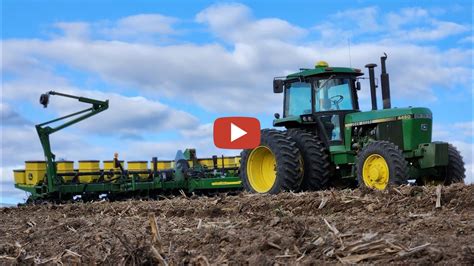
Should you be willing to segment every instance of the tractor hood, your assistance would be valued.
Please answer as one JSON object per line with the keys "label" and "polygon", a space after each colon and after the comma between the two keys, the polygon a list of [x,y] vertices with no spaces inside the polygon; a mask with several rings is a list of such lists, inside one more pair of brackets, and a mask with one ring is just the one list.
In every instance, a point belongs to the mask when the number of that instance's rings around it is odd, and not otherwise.
{"label": "tractor hood", "polygon": [[432,119],[432,114],[429,108],[415,107],[410,107],[408,108],[397,108],[377,110],[362,112],[350,113],[345,116],[345,127],[357,126],[385,122],[399,120],[417,118],[427,118]]}

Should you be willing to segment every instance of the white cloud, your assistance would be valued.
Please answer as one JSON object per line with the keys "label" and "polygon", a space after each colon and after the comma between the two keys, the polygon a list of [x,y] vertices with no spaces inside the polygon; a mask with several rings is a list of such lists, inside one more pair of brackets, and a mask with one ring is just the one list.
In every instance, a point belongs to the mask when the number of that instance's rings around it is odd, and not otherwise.
{"label": "white cloud", "polygon": [[[8,41],[4,43],[5,50],[20,55],[33,53],[40,58],[62,62],[82,70],[97,74],[108,82],[134,87],[145,92],[150,92],[156,95],[171,97],[190,102],[196,102],[205,108],[217,110],[222,107],[228,110],[237,110],[241,109],[238,103],[249,102],[253,104],[253,110],[258,110],[257,105],[262,99],[269,96],[261,94],[257,97],[248,97],[248,92],[253,90],[257,84],[271,83],[271,76],[265,73],[266,80],[257,72],[252,72],[254,66],[249,67],[238,62],[240,55],[239,50],[233,54],[228,52],[220,45],[206,45],[202,46],[190,45],[156,46],[151,45],[101,41],[85,43],[80,43],[70,40],[54,40],[52,41]],[[234,104],[223,106],[219,103],[221,98],[232,99]],[[214,98],[210,103],[207,98]],[[228,85],[235,84],[233,88]]]}
{"label": "white cloud", "polygon": [[[279,97],[271,94],[271,81],[274,76],[279,76],[290,70],[294,71],[301,67],[312,66],[317,59],[329,59],[330,65],[347,65],[349,60],[346,45],[328,47],[319,44],[297,45],[276,41],[257,42],[253,45],[238,43],[233,50],[227,51],[222,45],[174,45],[164,46],[108,41],[77,42],[73,40],[56,40],[40,41],[20,40],[4,42],[4,51],[21,58],[30,56],[31,60],[43,60],[64,63],[77,69],[98,75],[106,81],[121,86],[134,87],[143,93],[165,97],[189,103],[193,102],[208,110],[220,111],[275,112],[274,106],[280,104]],[[435,99],[432,90],[433,85],[450,88],[455,88],[470,81],[470,70],[466,65],[466,60],[471,56],[471,51],[461,50],[440,50],[436,48],[389,42],[352,44],[352,66],[362,66],[371,61],[378,61],[378,57],[385,51],[390,55],[388,62],[394,97],[419,96]],[[19,69],[18,62],[11,60],[6,62],[6,69]]]}
{"label": "white cloud", "polygon": [[213,134],[213,124],[211,123],[207,123],[209,124],[202,124],[195,128],[191,129],[186,129],[181,131],[181,134],[186,138],[207,138]]}
{"label": "white cloud", "polygon": [[121,18],[115,21],[109,21],[105,20],[94,22],[59,22],[54,24],[54,27],[61,30],[63,34],[59,35],[53,34],[52,36],[56,38],[62,38],[72,40],[84,40],[88,39],[92,36],[99,36],[105,39],[122,39],[138,41],[148,41],[153,40],[153,38],[163,39],[164,36],[176,34],[179,32],[172,27],[179,21],[177,18],[151,13],[153,14],[139,14]]}
{"label": "white cloud", "polygon": [[208,24],[212,32],[223,39],[233,42],[253,43],[254,41],[277,40],[282,40],[295,39],[306,35],[307,31],[297,26],[291,24],[286,21],[277,18],[253,19],[251,10],[247,7],[240,4],[219,4],[209,7],[197,14],[196,19],[197,22]]}
{"label": "white cloud", "polygon": [[470,35],[472,36],[467,36],[463,38],[458,42],[460,43],[465,43],[470,44],[474,43],[474,36]]}
{"label": "white cloud", "polygon": [[406,30],[402,30],[397,33],[399,37],[406,40],[415,41],[430,41],[439,40],[445,38],[449,36],[456,35],[460,33],[463,33],[469,30],[469,27],[452,22],[433,20],[431,23],[431,27],[423,28],[419,28]]}
{"label": "white cloud", "polygon": [[179,19],[172,17],[166,16],[159,14],[140,14],[136,15],[125,17],[116,21],[115,25],[101,30],[103,34],[109,35],[113,38],[128,37],[142,37],[145,35],[151,35],[161,34],[165,35],[177,33],[175,29],[173,29],[173,24],[177,23]]}
{"label": "white cloud", "polygon": [[[43,160],[44,156],[40,141],[35,129],[33,126],[23,126],[21,127],[2,127],[2,144],[1,149],[3,166],[9,166],[21,164],[27,160]],[[80,134],[74,133],[68,130],[64,130],[50,136],[50,140],[53,152],[57,155],[57,159],[81,160],[86,159],[98,159],[113,158],[114,147],[100,146],[94,145]]]}
{"label": "white cloud", "polygon": [[[20,81],[4,82],[3,87],[3,96],[5,100],[28,101],[39,111],[50,115],[52,120],[53,116],[69,114],[90,107],[90,105],[81,103],[74,99],[65,98],[58,96],[50,96],[50,105],[49,109],[44,109],[38,104],[39,95],[53,89],[64,93],[101,100],[109,100],[109,109],[91,118],[79,123],[76,127],[83,128],[86,132],[104,135],[120,135],[124,137],[138,137],[142,134],[151,133],[157,134],[167,130],[185,130],[199,126],[198,118],[186,112],[181,111],[157,101],[140,96],[124,96],[117,93],[81,89],[70,86],[65,80],[45,71],[45,75],[41,79],[35,80],[36,75],[23,77]],[[2,119],[9,123],[30,123],[22,118],[8,105],[2,103],[2,109],[6,109],[2,114]]]}
{"label": "white cloud", "polygon": [[17,112],[13,109],[8,104],[4,103],[0,103],[0,111],[1,115],[0,119],[2,127],[3,126],[14,126],[27,125],[32,124],[24,118]]}
{"label": "white cloud", "polygon": [[[282,20],[274,18],[255,19],[250,8],[240,4],[220,4],[211,6],[196,15],[196,21],[209,26],[210,31],[224,41],[233,44],[231,49],[222,44],[174,44],[168,45],[100,39],[100,36],[88,41],[58,38],[47,40],[9,40],[4,42],[4,50],[8,57],[5,63],[4,70],[21,69],[26,65],[36,70],[46,63],[46,68],[53,68],[57,64],[65,64],[76,70],[91,73],[109,83],[123,87],[133,87],[141,94],[162,97],[197,105],[204,109],[216,112],[229,111],[244,111],[249,114],[264,112],[270,114],[280,110],[280,95],[271,95],[271,81],[273,77],[296,71],[300,67],[311,67],[315,61],[323,59],[329,61],[331,65],[349,65],[347,35],[340,34],[348,29],[343,25],[327,22],[320,27],[322,33],[326,24],[328,32],[320,41],[293,43],[297,39],[306,35],[306,30]],[[407,9],[384,17],[377,14],[378,8],[370,7],[362,9],[345,11],[329,17],[341,17],[354,17],[358,26],[352,27],[355,36],[364,35],[365,31],[381,31],[387,24],[376,25],[382,21],[391,21],[398,31],[380,32],[380,34],[392,34],[381,40],[375,40],[354,42],[351,47],[352,65],[361,68],[368,62],[378,61],[378,57],[385,51],[389,54],[389,68],[395,102],[400,97],[424,97],[428,100],[437,100],[432,90],[434,86],[455,89],[470,82],[470,59],[473,51],[466,49],[445,49],[403,42],[397,34],[406,25],[401,22],[419,20],[428,25],[433,36],[440,34],[428,23],[457,27],[452,23],[434,20],[429,12],[421,8]],[[121,19],[139,34],[142,28],[134,23],[155,19],[154,15],[138,15]],[[338,42],[328,45],[329,35],[338,37]],[[152,27],[143,31],[154,31]],[[156,15],[159,21],[162,15]]]}
{"label": "white cloud", "polygon": [[[207,110],[218,112],[245,112],[249,114],[264,112],[270,114],[281,109],[280,95],[271,95],[271,81],[273,77],[295,71],[300,67],[311,67],[316,60],[326,59],[333,65],[348,65],[349,61],[346,41],[332,45],[326,45],[324,35],[322,41],[296,44],[291,42],[291,36],[303,36],[306,30],[282,20],[272,18],[256,19],[249,8],[240,4],[222,4],[210,6],[195,16],[196,20],[209,26],[210,31],[234,46],[230,49],[220,44],[182,44],[164,45],[134,42],[96,39],[85,41],[72,39],[54,38],[50,40],[4,40],[4,51],[8,58],[4,62],[4,70],[17,74],[25,67],[33,72],[39,72],[36,76],[39,80],[58,64],[64,64],[76,70],[96,75],[108,83],[122,87],[132,87],[145,96],[162,97],[191,104],[196,104]],[[432,87],[455,89],[470,82],[470,66],[471,50],[455,49],[445,49],[401,42],[395,36],[391,38],[367,42],[358,41],[352,44],[352,65],[361,68],[368,62],[378,61],[378,57],[385,51],[389,54],[388,64],[392,83],[394,102],[403,97],[423,97],[428,100],[436,100]],[[378,31],[377,22],[388,20],[398,29],[405,25],[403,21],[428,21],[447,24],[433,19],[429,11],[419,8],[404,9],[398,13],[390,13],[385,20],[377,13],[378,7],[342,11],[330,17],[341,18],[354,14],[359,26],[355,28],[356,34],[362,34],[362,29]],[[128,25],[140,32],[142,22],[155,19],[171,22],[174,18],[165,18],[159,14],[141,15],[122,18],[117,25]],[[24,85],[19,91],[24,95],[32,95]],[[345,30],[343,26],[327,22],[337,30]],[[143,31],[154,31],[154,27]]]}
{"label": "white cloud", "polygon": [[474,135],[474,121],[469,121],[471,122],[463,122],[455,123],[454,126],[456,128],[456,132],[459,132],[467,136],[472,138]]}
{"label": "white cloud", "polygon": [[468,26],[449,21],[443,21],[435,18],[435,16],[441,14],[436,10],[430,10],[417,7],[413,8],[406,8],[397,13],[392,12],[386,15],[386,21],[387,37],[390,38],[390,35],[399,40],[412,41],[410,42],[421,41],[434,41],[443,39],[447,37],[470,31]]}
{"label": "white cloud", "polygon": [[64,32],[64,38],[75,39],[87,39],[89,36],[90,25],[88,23],[82,22],[60,22],[53,25]]}
{"label": "white cloud", "polygon": [[417,7],[413,7],[411,8],[405,8],[397,12],[391,12],[386,15],[387,24],[391,30],[398,29],[403,26],[407,25],[411,25],[415,23],[419,23],[429,18],[429,11],[425,9]]}
{"label": "white cloud", "polygon": [[[91,133],[96,133],[105,135],[118,134],[125,136],[139,136],[144,133],[153,133],[157,134],[167,130],[184,130],[194,128],[199,125],[198,119],[194,116],[188,113],[173,108],[157,101],[149,100],[142,96],[128,97],[115,93],[106,93],[95,91],[75,90],[71,91],[72,94],[97,99],[109,99],[109,109],[88,120],[78,126]],[[71,107],[71,101],[67,99],[61,99],[61,103],[58,104],[62,114],[73,111]]]}
{"label": "white cloud", "polygon": [[444,124],[435,123],[433,127],[433,140],[441,140],[469,142],[472,142],[474,123],[474,121],[470,121],[466,122],[458,122],[454,123]]}
{"label": "white cloud", "polygon": [[331,43],[346,42],[348,38],[355,36],[359,39],[375,40],[382,39],[391,41],[412,43],[417,42],[428,42],[440,40],[469,31],[469,26],[449,21],[440,20],[435,17],[441,13],[434,9],[430,10],[418,7],[406,8],[383,15],[377,7],[367,7],[358,9],[351,9],[339,12],[332,16],[331,20],[323,23],[314,27],[321,35],[324,41]]}
{"label": "white cloud", "polygon": [[251,16],[252,11],[246,6],[242,4],[228,4],[214,5],[207,8],[200,12],[196,16],[196,20],[199,22],[208,22],[215,31],[221,28],[228,27],[232,28],[236,26],[243,21],[245,22],[249,20]]}
{"label": "white cloud", "polygon": [[357,30],[360,34],[360,32],[376,32],[381,30],[382,26],[378,20],[377,15],[380,11],[377,7],[372,6],[358,9],[350,9],[338,12],[334,15],[330,17],[332,21],[337,20],[343,21],[347,23],[347,22],[351,22],[351,26],[356,25]]}

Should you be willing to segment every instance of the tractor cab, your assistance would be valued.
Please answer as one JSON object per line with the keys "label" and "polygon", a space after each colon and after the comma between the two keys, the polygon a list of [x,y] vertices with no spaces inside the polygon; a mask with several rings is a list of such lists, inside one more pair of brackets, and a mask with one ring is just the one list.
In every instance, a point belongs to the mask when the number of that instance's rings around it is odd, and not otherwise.
{"label": "tractor cab", "polygon": [[363,74],[360,69],[344,67],[331,67],[325,62],[318,62],[314,68],[302,69],[298,72],[287,76],[273,79],[273,88],[275,93],[283,93],[284,97],[282,118],[277,112],[273,125],[286,128],[287,130],[261,129],[260,145],[252,149],[246,149],[241,154],[240,176],[245,189],[251,192],[264,193],[277,193],[281,191],[320,190],[335,186],[359,186],[382,190],[391,185],[407,184],[410,178],[420,184],[432,182],[447,184],[462,182],[465,177],[465,168],[459,151],[447,142],[431,142],[432,126],[432,112],[427,108],[419,107],[391,108],[389,76],[386,70],[387,54],[381,56],[381,67],[380,82],[383,109],[377,110],[376,85],[374,71],[376,64],[367,64],[372,108],[367,111],[360,111],[357,94],[361,87],[358,81]]}
{"label": "tractor cab", "polygon": [[322,61],[317,63],[314,69],[301,69],[300,72],[289,75],[283,78],[278,78],[274,80],[274,93],[284,93],[284,105],[283,116],[281,119],[278,113],[275,115],[274,126],[285,126],[286,128],[305,127],[312,130],[316,127],[321,134],[322,139],[328,146],[342,144],[343,138],[344,118],[346,114],[359,111],[357,92],[360,88],[360,84],[357,80],[357,77],[363,75],[359,69],[336,67],[329,67],[326,62]]}

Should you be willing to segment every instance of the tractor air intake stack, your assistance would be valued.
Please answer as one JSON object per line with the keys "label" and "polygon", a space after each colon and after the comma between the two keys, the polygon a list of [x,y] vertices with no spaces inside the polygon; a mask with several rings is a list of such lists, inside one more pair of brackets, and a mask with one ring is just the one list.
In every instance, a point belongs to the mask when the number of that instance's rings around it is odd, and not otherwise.
{"label": "tractor air intake stack", "polygon": [[373,64],[368,64],[364,66],[369,69],[369,76],[370,84],[371,94],[372,110],[377,110],[376,88],[375,82],[374,69],[374,68],[378,65],[371,63]]}
{"label": "tractor air intake stack", "polygon": [[391,107],[390,89],[389,82],[389,76],[387,72],[386,71],[386,64],[385,62],[387,58],[387,54],[385,53],[384,52],[384,56],[381,57],[381,85],[383,104],[383,109],[390,109]]}

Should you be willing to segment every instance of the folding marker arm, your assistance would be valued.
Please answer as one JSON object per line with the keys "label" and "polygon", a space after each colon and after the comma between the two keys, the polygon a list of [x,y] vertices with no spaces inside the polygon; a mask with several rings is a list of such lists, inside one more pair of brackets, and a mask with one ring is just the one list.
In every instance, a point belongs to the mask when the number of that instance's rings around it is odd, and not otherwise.
{"label": "folding marker arm", "polygon": [[[80,102],[91,104],[92,107],[58,118],[36,125],[36,129],[42,145],[47,165],[47,183],[48,191],[52,192],[57,190],[56,184],[60,182],[57,178],[57,175],[55,161],[55,155],[52,153],[49,136],[54,133],[60,130],[86,119],[108,109],[108,100],[103,101],[56,92],[54,90],[40,96],[40,103],[46,108],[49,103],[49,95],[55,95],[75,99],[76,99]],[[48,125],[68,118],[72,118],[71,120],[54,127],[46,126]]]}

